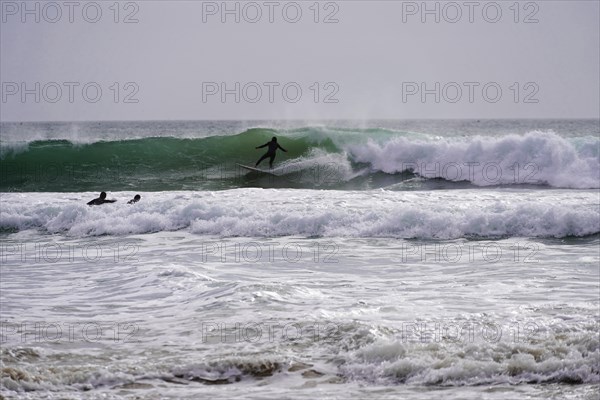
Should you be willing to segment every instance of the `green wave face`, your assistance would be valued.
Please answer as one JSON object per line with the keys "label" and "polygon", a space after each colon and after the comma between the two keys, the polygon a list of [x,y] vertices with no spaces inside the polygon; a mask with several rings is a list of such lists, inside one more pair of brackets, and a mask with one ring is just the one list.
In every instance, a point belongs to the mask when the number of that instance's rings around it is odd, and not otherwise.
{"label": "green wave face", "polygon": [[[302,186],[301,182],[283,180],[279,182],[268,182],[240,168],[235,164],[253,165],[266,150],[254,148],[269,141],[276,135],[280,144],[289,152],[278,151],[276,162],[279,166],[283,160],[297,159],[307,155],[316,147],[332,153],[340,152],[330,139],[324,137],[318,130],[302,129],[282,133],[272,129],[254,128],[235,135],[189,139],[185,138],[157,137],[118,141],[101,141],[88,144],[74,144],[65,140],[33,141],[24,148],[4,148],[0,162],[1,180],[0,191],[46,191],[67,192],[71,191],[130,190],[150,191],[171,190],[208,190],[250,186]],[[283,172],[283,175],[298,175],[298,170]],[[268,168],[268,160],[264,160],[260,168]]]}

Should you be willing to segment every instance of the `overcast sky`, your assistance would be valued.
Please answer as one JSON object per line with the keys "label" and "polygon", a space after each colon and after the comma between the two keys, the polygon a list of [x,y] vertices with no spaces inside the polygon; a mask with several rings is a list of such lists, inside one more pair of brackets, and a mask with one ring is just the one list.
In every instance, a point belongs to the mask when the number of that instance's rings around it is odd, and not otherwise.
{"label": "overcast sky", "polygon": [[600,108],[599,1],[592,1],[484,2],[427,2],[425,10],[422,2],[382,1],[215,2],[187,1],[86,2],[40,2],[2,1],[0,66],[2,93],[0,117],[2,121],[35,121],[229,119],[450,118],[598,118]]}

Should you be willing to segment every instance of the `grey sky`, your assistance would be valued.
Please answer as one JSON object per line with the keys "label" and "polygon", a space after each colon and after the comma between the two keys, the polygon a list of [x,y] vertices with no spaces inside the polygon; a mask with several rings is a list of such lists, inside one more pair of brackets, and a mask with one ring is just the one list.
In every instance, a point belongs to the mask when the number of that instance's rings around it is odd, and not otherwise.
{"label": "grey sky", "polygon": [[[180,1],[143,1],[118,3],[119,14],[115,15],[115,2],[26,2],[29,10],[39,10],[40,22],[35,22],[36,12],[23,15],[22,2],[2,1],[0,68],[2,91],[0,118],[4,121],[198,119],[480,118],[599,118],[600,102],[599,26],[600,14],[598,1],[521,1],[477,2],[427,2],[429,9],[439,8],[440,23],[435,22],[435,14],[422,15],[422,2],[339,1],[318,3],[319,15],[315,16],[315,2],[227,2],[231,10],[238,4],[240,23],[235,23],[235,14],[225,14],[226,22],[221,21],[222,2]],[[239,103],[235,103],[235,89],[221,102],[221,82],[233,90],[239,81]],[[98,7],[103,12],[97,23],[86,22],[95,18]],[[295,19],[297,8],[303,12],[296,23],[285,21]],[[263,16],[255,23],[245,21],[255,19],[259,8]],[[98,86],[103,95],[92,104]],[[422,85],[431,91],[422,99]],[[127,95],[138,103],[124,103]],[[30,93],[22,97],[23,83]],[[303,94],[294,102],[298,87]],[[139,22],[124,23],[125,17]],[[339,22],[324,23],[325,17]],[[82,88],[87,84],[87,101]],[[263,94],[258,100],[257,86]]]}

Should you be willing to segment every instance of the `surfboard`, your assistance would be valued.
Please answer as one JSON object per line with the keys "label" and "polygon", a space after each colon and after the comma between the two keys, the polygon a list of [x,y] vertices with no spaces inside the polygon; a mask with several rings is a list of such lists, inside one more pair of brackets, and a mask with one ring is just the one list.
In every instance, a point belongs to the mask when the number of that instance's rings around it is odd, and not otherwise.
{"label": "surfboard", "polygon": [[253,167],[240,164],[235,164],[247,170],[260,173],[271,175],[273,176],[277,176],[277,175],[269,171],[264,170]]}

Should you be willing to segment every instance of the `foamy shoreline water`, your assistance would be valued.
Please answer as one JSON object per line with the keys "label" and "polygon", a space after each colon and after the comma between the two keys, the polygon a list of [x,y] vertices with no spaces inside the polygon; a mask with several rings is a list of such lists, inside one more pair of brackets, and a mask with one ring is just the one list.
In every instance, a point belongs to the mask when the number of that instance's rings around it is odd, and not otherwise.
{"label": "foamy shoreline water", "polygon": [[[2,290],[3,394],[10,398],[45,398],[53,396],[128,398],[133,396],[178,398],[275,395],[296,398],[338,396],[341,389],[353,397],[371,396],[420,398],[446,392],[450,398],[519,396],[524,393],[540,399],[557,390],[572,396],[591,395],[600,381],[598,327],[598,237],[564,240],[516,238],[493,241],[408,241],[385,238],[229,238],[209,237],[186,232],[167,232],[119,237],[75,238],[26,232],[3,237],[4,248],[24,242],[37,244],[25,263],[15,254],[4,254]],[[74,258],[57,257],[58,249],[73,249]],[[477,249],[457,257],[456,248]],[[86,248],[86,260],[78,253]]]}

